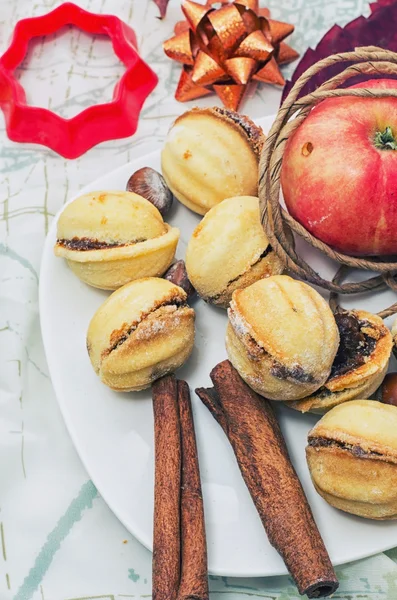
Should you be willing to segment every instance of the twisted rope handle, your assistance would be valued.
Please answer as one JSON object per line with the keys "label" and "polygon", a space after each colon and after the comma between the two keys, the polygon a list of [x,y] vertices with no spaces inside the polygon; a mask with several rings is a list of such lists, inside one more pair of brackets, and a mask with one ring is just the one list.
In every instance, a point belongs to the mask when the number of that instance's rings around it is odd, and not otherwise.
{"label": "twisted rope handle", "polygon": [[[364,88],[348,89],[338,87],[351,78],[360,74],[367,75],[397,75],[397,53],[371,46],[354,49],[355,51],[332,55],[314,64],[298,79],[280,108],[263,148],[261,155],[259,169],[259,194],[261,219],[264,230],[275,252],[288,269],[301,278],[334,294],[349,294],[380,289],[386,285],[397,292],[397,284],[393,276],[397,271],[397,262],[387,262],[380,259],[374,259],[354,257],[338,252],[312,235],[280,205],[280,177],[284,150],[288,139],[310,113],[311,109],[325,99],[339,97],[382,98],[397,97],[397,89],[368,89]],[[291,243],[292,231],[312,246],[345,267],[374,271],[381,274],[358,283],[342,283],[346,271],[337,274],[332,281],[325,280],[296,252],[295,245]],[[299,93],[309,80],[321,70],[333,65],[347,62],[354,63],[321,85],[317,90],[298,99]],[[397,312],[397,304],[379,313],[383,318]],[[336,296],[331,296],[331,302],[336,303]]]}

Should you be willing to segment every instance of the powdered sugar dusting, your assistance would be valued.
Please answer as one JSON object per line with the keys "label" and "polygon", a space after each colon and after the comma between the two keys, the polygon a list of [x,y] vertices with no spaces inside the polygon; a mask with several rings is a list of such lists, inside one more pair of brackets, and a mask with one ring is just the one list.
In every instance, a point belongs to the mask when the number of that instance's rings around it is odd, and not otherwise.
{"label": "powdered sugar dusting", "polygon": [[160,318],[155,318],[149,319],[149,318],[143,321],[144,327],[138,327],[136,331],[136,339],[140,340],[139,339],[151,337],[165,331],[167,327],[167,322]]}
{"label": "powdered sugar dusting", "polygon": [[242,336],[248,335],[252,338],[251,329],[248,323],[245,319],[237,310],[234,302],[231,300],[230,307],[228,310],[228,316],[231,324],[236,334]]}
{"label": "powdered sugar dusting", "polygon": [[175,304],[161,307],[146,317],[138,326],[135,332],[135,339],[138,340],[147,339],[166,332],[171,332],[181,324],[179,309]]}

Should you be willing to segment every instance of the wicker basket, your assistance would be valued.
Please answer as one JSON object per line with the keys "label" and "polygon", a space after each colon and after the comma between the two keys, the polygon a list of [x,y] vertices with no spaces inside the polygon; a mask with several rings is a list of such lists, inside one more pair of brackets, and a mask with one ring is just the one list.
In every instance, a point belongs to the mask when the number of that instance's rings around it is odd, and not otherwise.
{"label": "wicker basket", "polygon": [[[351,52],[332,55],[318,62],[308,69],[297,81],[279,110],[275,121],[270,131],[262,151],[259,170],[259,193],[261,216],[263,227],[274,250],[289,270],[300,278],[331,292],[331,306],[336,310],[338,294],[350,294],[379,289],[388,286],[397,292],[397,262],[387,262],[381,258],[361,258],[339,253],[312,235],[286,212],[280,203],[280,176],[284,150],[289,137],[308,115],[313,107],[327,98],[342,97],[397,97],[397,89],[369,89],[364,88],[348,89],[340,87],[343,83],[360,74],[367,76],[376,75],[397,75],[397,53],[375,47],[360,47]],[[341,265],[332,282],[323,278],[301,257],[297,253],[291,239],[292,232],[302,238],[312,246]],[[353,63],[344,70],[321,85],[316,91],[298,99],[300,91],[313,76],[326,67],[345,62]],[[359,283],[342,283],[350,268],[374,271],[379,274]],[[384,318],[397,312],[397,302],[390,307],[378,314]]]}

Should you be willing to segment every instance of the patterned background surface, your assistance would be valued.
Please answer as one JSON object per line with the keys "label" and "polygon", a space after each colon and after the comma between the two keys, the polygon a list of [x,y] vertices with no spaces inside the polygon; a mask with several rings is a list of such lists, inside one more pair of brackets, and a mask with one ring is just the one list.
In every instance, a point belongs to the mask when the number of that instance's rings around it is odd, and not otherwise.
{"label": "patterned background surface", "polygon": [[[159,22],[155,5],[149,0],[81,0],[78,4],[95,12],[114,12],[136,28],[142,55],[160,76],[160,83],[145,105],[137,134],[133,138],[102,144],[76,161],[68,161],[42,148],[10,143],[0,117],[0,574],[0,600],[120,600],[124,598],[145,598],[151,595],[151,556],[119,523],[98,495],[80,463],[63,424],[50,382],[40,336],[37,298],[40,257],[45,234],[53,216],[69,197],[106,170],[111,170],[162,141],[172,119],[186,108],[173,100],[173,90],[178,79],[179,67],[163,56],[160,41],[170,36],[173,24],[180,16],[178,0],[171,3],[167,20]],[[109,41],[91,38],[73,29],[67,29],[60,34],[33,44],[19,74],[32,104],[49,106],[64,116],[71,116],[85,106],[110,99],[115,82],[124,70],[110,51]],[[297,24],[292,44],[300,51],[317,42],[325,31],[336,22],[344,24],[360,14],[369,14],[368,3],[363,0],[267,0],[274,16]],[[342,586],[334,598],[379,600],[397,598],[397,553],[393,551],[337,569]],[[250,580],[211,577],[212,598],[248,597],[284,600],[297,598],[294,586],[288,577]],[[54,1],[0,0],[0,53],[6,48],[14,23],[20,18],[43,13],[57,5]],[[254,117],[274,113],[281,95],[278,90],[263,86],[244,106],[245,111]],[[207,106],[216,102],[211,96],[200,103]]]}

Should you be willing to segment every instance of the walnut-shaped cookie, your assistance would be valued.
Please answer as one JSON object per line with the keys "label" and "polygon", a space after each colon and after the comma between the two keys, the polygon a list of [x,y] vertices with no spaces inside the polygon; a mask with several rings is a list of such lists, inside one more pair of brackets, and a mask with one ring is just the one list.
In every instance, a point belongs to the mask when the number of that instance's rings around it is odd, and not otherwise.
{"label": "walnut-shaped cookie", "polygon": [[331,505],[346,512],[372,519],[397,519],[397,407],[370,400],[355,400],[335,407],[322,417],[309,433],[306,454],[308,465],[313,483],[318,493]]}
{"label": "walnut-shaped cookie", "polygon": [[146,278],[131,282],[111,294],[95,313],[89,325],[87,336],[87,348],[92,365],[102,382],[117,391],[138,391],[149,387],[153,381],[179,368],[188,358],[193,348],[194,340],[194,310],[188,306],[186,293],[180,288],[167,280],[158,278]]}
{"label": "walnut-shaped cookie", "polygon": [[292,400],[302,398],[312,393],[323,385],[329,376],[339,343],[339,334],[334,317],[326,301],[310,286],[287,276],[279,275],[260,280],[243,290],[234,291],[228,312],[229,320],[226,337],[226,348],[230,361],[250,387],[263,396],[275,400]]}
{"label": "walnut-shaped cookie", "polygon": [[289,406],[302,412],[308,411],[321,414],[335,406],[344,402],[360,398],[369,398],[380,386],[386,374],[392,349],[392,335],[379,316],[362,310],[355,310],[347,311],[343,310],[336,313],[335,318],[339,330],[340,344],[332,368],[330,376],[323,386],[313,394],[304,399],[288,403]]}
{"label": "walnut-shaped cookie", "polygon": [[151,276],[161,276],[168,268],[173,260],[179,238],[179,230],[165,223],[160,213],[152,203],[135,193],[120,191],[99,191],[83,195],[68,204],[60,215],[57,226],[57,241],[55,247],[55,255],[65,258],[72,271],[87,284],[102,289],[113,290],[135,279]]}
{"label": "walnut-shaped cookie", "polygon": [[237,289],[242,289],[265,277],[282,273],[283,265],[271,247],[260,222],[259,201],[257,197],[249,196],[242,196],[227,199],[212,208],[203,218],[194,231],[188,245],[186,253],[186,266],[189,278],[198,293],[205,301],[225,308],[229,305],[233,292]]}
{"label": "walnut-shaped cookie", "polygon": [[262,130],[247,117],[224,108],[215,107],[211,108],[194,108],[179,116],[169,131],[161,157],[162,172],[168,186],[178,200],[192,210],[203,215],[214,206],[226,198],[248,195],[256,196],[258,192],[258,169],[260,153],[265,138]]}

